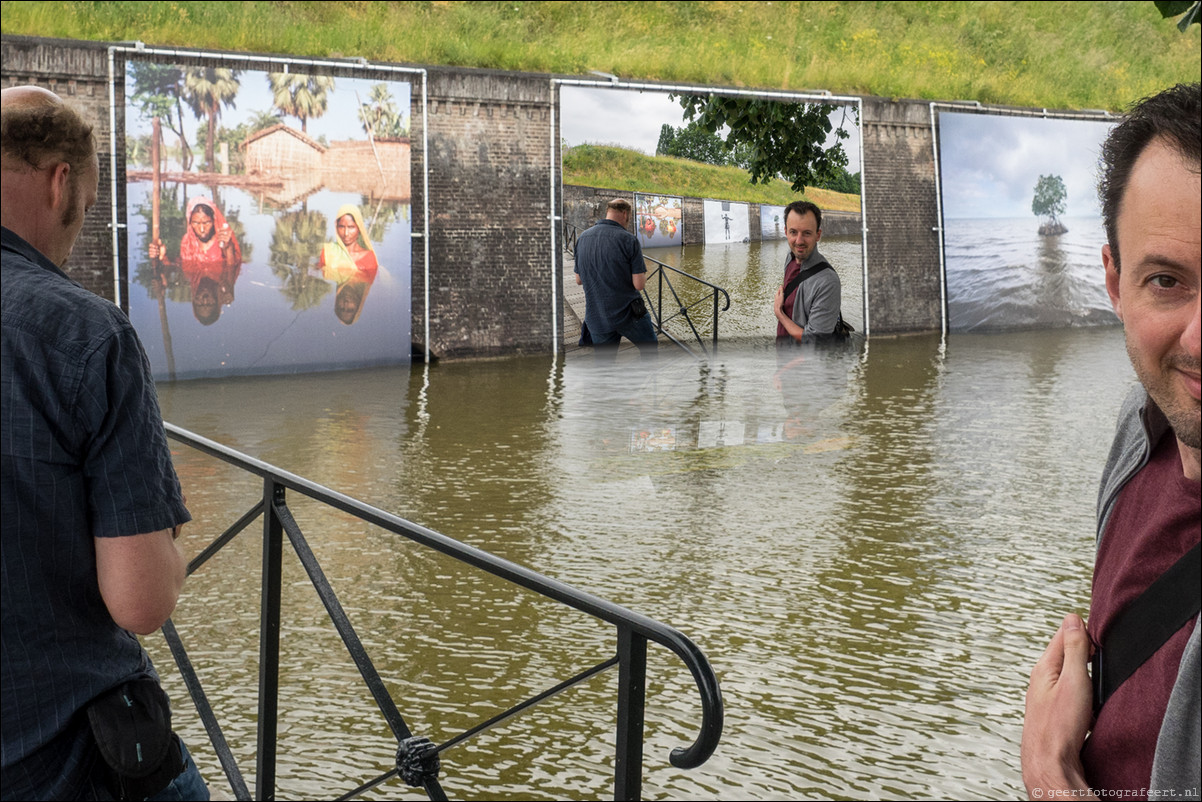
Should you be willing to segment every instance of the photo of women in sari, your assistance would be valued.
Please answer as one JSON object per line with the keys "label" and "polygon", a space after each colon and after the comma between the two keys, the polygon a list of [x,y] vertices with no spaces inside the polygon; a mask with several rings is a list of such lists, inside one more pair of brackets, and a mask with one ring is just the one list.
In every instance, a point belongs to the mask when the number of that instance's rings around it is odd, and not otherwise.
{"label": "photo of women in sari", "polygon": [[[234,302],[234,285],[241,272],[242,258],[240,246],[222,212],[209,197],[195,197],[187,204],[185,216],[186,225],[179,252],[179,268],[189,283],[194,316],[202,325],[212,325],[220,317],[222,308]],[[148,245],[148,254],[152,260],[161,259],[164,264],[171,264],[161,240]]]}
{"label": "photo of women in sari", "polygon": [[324,244],[318,262],[322,272],[322,278],[336,282],[335,303],[335,315],[344,325],[352,325],[358,319],[369,291],[378,271],[378,262],[359,207],[350,203],[340,207],[335,218],[335,241]]}

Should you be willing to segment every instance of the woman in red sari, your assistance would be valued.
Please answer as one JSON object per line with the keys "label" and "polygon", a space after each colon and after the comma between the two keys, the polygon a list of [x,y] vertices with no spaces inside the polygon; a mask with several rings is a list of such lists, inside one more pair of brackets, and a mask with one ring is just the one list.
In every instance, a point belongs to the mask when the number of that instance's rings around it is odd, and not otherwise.
{"label": "woman in red sari", "polygon": [[[190,200],[186,208],[187,226],[180,245],[180,267],[190,286],[194,315],[203,325],[212,325],[220,316],[222,307],[234,301],[234,284],[240,273],[242,260],[240,246],[220,209],[208,197],[197,197]],[[160,240],[148,246],[150,259],[160,258],[167,264],[166,251]]]}

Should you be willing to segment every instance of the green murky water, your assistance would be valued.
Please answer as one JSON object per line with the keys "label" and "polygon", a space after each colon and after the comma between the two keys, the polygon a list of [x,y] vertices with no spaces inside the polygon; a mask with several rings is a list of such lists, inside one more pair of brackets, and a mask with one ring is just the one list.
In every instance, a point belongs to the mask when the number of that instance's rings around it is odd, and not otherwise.
{"label": "green murky water", "polygon": [[[691,772],[670,767],[667,753],[695,737],[699,712],[687,673],[664,649],[651,648],[644,781],[648,799],[1009,798],[1022,794],[1017,755],[1026,675],[1063,612],[1087,607],[1095,489],[1120,399],[1133,379],[1118,328],[874,341],[867,348],[833,352],[731,344],[706,363],[666,352],[652,364],[624,354],[611,366],[580,357],[448,363],[397,370],[183,383],[160,387],[164,415],[173,423],[677,627],[701,645],[719,675],[727,707],[724,739],[710,762]],[[297,498],[294,510],[412,730],[439,743],[603,658],[614,648],[611,629]],[[389,768],[396,746],[296,561],[287,555],[285,573],[278,798],[329,798]],[[452,799],[590,799],[611,797],[616,675],[610,672],[444,754],[441,781]],[[245,771],[253,773],[258,649],[258,527],[252,527],[190,580],[175,619]],[[183,449],[176,460],[196,522],[184,536],[193,553],[253,503],[262,486]],[[159,638],[148,640],[176,702],[176,718],[207,776],[220,782],[220,769]],[[422,798],[395,780],[371,798]]]}

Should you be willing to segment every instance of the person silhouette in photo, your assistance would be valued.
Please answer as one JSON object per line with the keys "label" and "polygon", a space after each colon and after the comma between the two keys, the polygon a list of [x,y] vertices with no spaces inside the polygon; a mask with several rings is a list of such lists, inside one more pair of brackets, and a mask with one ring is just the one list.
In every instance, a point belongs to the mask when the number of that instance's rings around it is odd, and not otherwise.
{"label": "person silhouette in photo", "polygon": [[378,272],[378,261],[358,205],[347,204],[340,207],[335,218],[335,239],[323,246],[318,262],[323,278],[335,282],[335,315],[344,325],[351,325],[357,321],[361,313],[367,296]]}
{"label": "person silhouette in photo", "polygon": [[[189,283],[194,316],[203,325],[211,325],[219,319],[223,307],[233,303],[235,283],[241,272],[242,257],[239,243],[221,211],[212,200],[205,196],[191,199],[186,208],[186,228],[180,244],[179,268]],[[159,240],[148,245],[148,254],[151,259],[160,259],[166,264],[171,264],[161,240]]]}

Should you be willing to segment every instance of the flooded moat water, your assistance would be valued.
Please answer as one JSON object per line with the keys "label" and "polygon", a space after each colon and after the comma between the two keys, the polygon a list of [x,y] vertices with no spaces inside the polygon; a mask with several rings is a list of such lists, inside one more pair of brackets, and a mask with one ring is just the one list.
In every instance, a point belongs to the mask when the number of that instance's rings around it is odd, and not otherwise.
{"label": "flooded moat water", "polygon": [[[726,706],[725,730],[715,755],[698,770],[673,769],[667,753],[696,737],[699,709],[688,672],[664,649],[650,648],[644,780],[645,799],[1012,798],[1022,795],[1018,756],[1026,675],[1065,611],[1087,610],[1096,486],[1122,396],[1134,380],[1118,327],[879,340],[843,352],[728,344],[707,362],[667,352],[655,361],[530,358],[300,376],[174,383],[159,387],[164,414],[170,422],[674,626],[702,647],[719,675]],[[293,496],[293,509],[412,731],[440,743],[612,654],[613,629]],[[279,799],[330,798],[388,770],[397,747],[294,556],[285,551]],[[443,754],[441,780],[450,797],[463,799],[590,799],[611,797],[616,673],[609,672]],[[260,538],[256,524],[191,577],[175,618],[239,760],[252,772],[255,744]],[[185,529],[184,546],[192,555],[253,504],[263,485],[176,444],[178,469],[196,522]],[[146,639],[175,702],[176,722],[211,782],[223,783],[220,768],[160,637]],[[394,779],[367,798],[424,798]]]}

